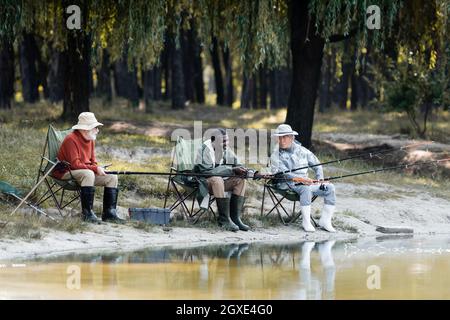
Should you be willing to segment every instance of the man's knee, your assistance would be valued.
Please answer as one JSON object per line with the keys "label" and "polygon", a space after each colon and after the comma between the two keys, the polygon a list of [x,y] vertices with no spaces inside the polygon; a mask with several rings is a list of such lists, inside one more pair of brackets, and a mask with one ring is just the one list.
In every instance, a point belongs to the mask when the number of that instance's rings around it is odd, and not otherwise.
{"label": "man's knee", "polygon": [[330,183],[326,185],[326,193],[330,195],[334,195],[335,193],[335,186],[332,184]]}
{"label": "man's knee", "polygon": [[311,187],[307,185],[299,185],[301,186],[296,186],[294,190],[299,194],[301,195],[306,194],[311,194]]}
{"label": "man's knee", "polygon": [[207,179],[209,185],[210,184],[212,186],[222,185],[224,184],[224,180],[220,177],[211,177]]}
{"label": "man's knee", "polygon": [[109,180],[109,182],[113,183],[117,183],[118,181],[118,176],[116,175],[109,175],[111,174],[107,175],[107,176]]}
{"label": "man's knee", "polygon": [[324,200],[324,203],[328,205],[335,205],[336,202],[335,189],[334,185],[330,184],[328,184],[327,187]]}
{"label": "man's knee", "polygon": [[118,183],[118,176],[116,175],[107,175],[108,179],[109,177],[107,185],[113,187],[117,187]]}
{"label": "man's knee", "polygon": [[240,178],[238,178],[238,185],[244,187],[245,187],[247,183],[246,179]]}
{"label": "man's knee", "polygon": [[94,184],[95,179],[95,175],[93,171],[91,170],[84,170],[80,172],[79,171],[77,179],[82,185],[83,186],[93,186]]}

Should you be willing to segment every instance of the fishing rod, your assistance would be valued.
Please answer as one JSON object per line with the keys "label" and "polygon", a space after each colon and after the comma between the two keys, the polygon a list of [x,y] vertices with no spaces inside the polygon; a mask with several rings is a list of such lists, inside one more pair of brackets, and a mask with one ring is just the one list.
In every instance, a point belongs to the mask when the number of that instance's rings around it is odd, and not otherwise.
{"label": "fishing rod", "polygon": [[305,166],[289,170],[279,172],[274,174],[275,175],[280,175],[297,171],[309,168],[326,165],[334,163],[338,163],[349,160],[359,158],[366,156],[368,156],[373,159],[374,155],[383,154],[403,150],[408,148],[415,147],[426,144],[430,144],[426,142],[421,142],[419,143],[415,143],[401,147],[392,149],[388,149],[384,150],[368,152],[355,155],[340,159],[338,159],[312,165]]}
{"label": "fishing rod", "polygon": [[240,174],[217,174],[207,173],[185,172],[156,172],[134,171],[106,171],[105,174],[124,175],[143,175],[166,176],[176,176],[199,177],[206,177],[204,178],[215,177],[229,178],[236,177],[241,178],[258,180],[259,179],[286,179],[284,178],[276,178],[271,174],[260,174],[259,172],[252,169],[243,168],[243,174],[239,175]]}
{"label": "fishing rod", "polygon": [[201,177],[209,178],[210,177],[223,177],[221,178],[236,177],[245,178],[257,180],[260,179],[277,180],[281,180],[286,181],[286,177],[281,177],[281,175],[297,171],[308,168],[311,168],[323,165],[345,161],[369,155],[372,158],[376,154],[382,154],[402,150],[416,146],[427,144],[424,142],[420,143],[416,143],[408,145],[398,148],[373,152],[362,153],[357,155],[351,156],[345,158],[333,160],[313,165],[306,166],[280,172],[273,174],[261,174],[257,171],[250,169],[244,169],[246,173],[242,175],[228,174],[216,174],[206,173],[184,172],[155,172],[133,171],[110,171],[104,172],[108,174],[123,175],[143,175],[166,176],[172,176],[178,175],[178,176]]}
{"label": "fishing rod", "polygon": [[312,182],[311,184],[316,184],[344,178],[361,175],[380,172],[385,171],[397,169],[423,165],[442,162],[450,161],[450,158],[444,158],[444,159],[428,161],[424,162],[418,162],[410,164],[403,164],[395,166],[379,168],[360,172],[356,173],[337,176],[328,177],[320,180],[310,180],[302,178],[292,178],[292,181],[297,182],[296,185],[301,184]]}

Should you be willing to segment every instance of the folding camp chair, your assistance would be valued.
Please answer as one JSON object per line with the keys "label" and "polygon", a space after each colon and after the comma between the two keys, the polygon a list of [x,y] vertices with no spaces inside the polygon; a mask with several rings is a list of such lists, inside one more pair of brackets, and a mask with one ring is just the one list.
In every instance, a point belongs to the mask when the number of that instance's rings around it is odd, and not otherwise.
{"label": "folding camp chair", "polygon": [[[55,166],[59,163],[57,156],[58,151],[62,142],[67,135],[72,132],[72,129],[60,131],[55,129],[52,125],[49,125],[39,168],[35,188],[42,182],[46,187],[46,191],[40,196],[34,206],[39,206],[46,201],[51,198],[54,202],[61,216],[63,216],[63,209],[75,201],[80,201],[80,187],[75,179],[61,180],[54,177],[51,172]],[[72,194],[67,197],[66,191]]]}
{"label": "folding camp chair", "polygon": [[[283,224],[287,225],[287,224],[295,222],[301,215],[301,211],[296,212],[296,202],[299,200],[298,195],[296,192],[290,189],[281,189],[277,188],[276,183],[270,180],[270,181],[264,184],[262,204],[261,207],[261,217],[266,217],[270,214],[275,210],[276,210],[279,217]],[[269,194],[271,200],[274,206],[266,213],[264,213],[264,205],[266,194]],[[292,211],[287,210],[281,201],[286,199],[293,202],[293,206]],[[311,217],[311,221],[313,225],[318,226],[317,222]],[[312,202],[314,202],[317,196],[312,196]]]}
{"label": "folding camp chair", "polygon": [[186,140],[178,136],[172,157],[172,161],[165,196],[164,209],[166,207],[171,188],[175,192],[176,198],[175,202],[169,207],[171,211],[179,207],[188,221],[195,224],[206,212],[211,212],[214,217],[215,213],[211,206],[215,199],[211,194],[210,196],[207,210],[200,208],[196,205],[197,200],[196,200],[199,190],[199,183],[196,177],[193,176],[177,175],[179,173],[191,173],[194,166],[195,155],[203,143],[202,139]]}

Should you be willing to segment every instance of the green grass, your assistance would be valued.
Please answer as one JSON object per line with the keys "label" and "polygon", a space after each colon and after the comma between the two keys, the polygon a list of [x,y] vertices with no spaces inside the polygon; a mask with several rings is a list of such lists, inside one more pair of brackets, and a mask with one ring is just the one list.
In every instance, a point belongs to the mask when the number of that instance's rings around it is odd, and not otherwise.
{"label": "green grass", "polygon": [[147,232],[151,232],[153,231],[158,227],[155,225],[140,221],[133,221],[131,222],[127,222],[127,224],[132,226],[133,228],[141,230]]}
{"label": "green grass", "polygon": [[347,216],[352,217],[359,219],[359,215],[356,213],[350,210],[344,210],[344,211],[339,213],[339,214]]}
{"label": "green grass", "polygon": [[48,229],[58,230],[74,234],[88,230],[89,230],[90,226],[78,217],[69,217],[55,221],[49,219],[45,217],[36,215],[28,212],[24,214],[18,213],[11,215],[12,207],[7,206],[3,203],[0,203],[0,223],[0,234],[0,238],[20,238],[26,240],[34,240],[41,239]]}
{"label": "green grass", "polygon": [[348,224],[344,223],[343,221],[334,219],[333,222],[333,224],[334,228],[340,231],[341,231],[349,233],[357,233],[359,232],[357,228]]}

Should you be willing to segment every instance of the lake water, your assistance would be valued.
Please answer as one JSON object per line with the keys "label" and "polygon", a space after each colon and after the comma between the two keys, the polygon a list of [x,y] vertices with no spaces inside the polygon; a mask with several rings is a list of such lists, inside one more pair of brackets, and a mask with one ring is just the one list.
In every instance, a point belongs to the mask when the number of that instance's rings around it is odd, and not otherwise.
{"label": "lake water", "polygon": [[338,242],[334,241],[275,244],[234,244],[181,249],[168,247],[113,254],[70,255],[58,258],[0,262],[0,299],[450,299],[450,239],[446,237],[413,236],[415,237],[373,238]]}

